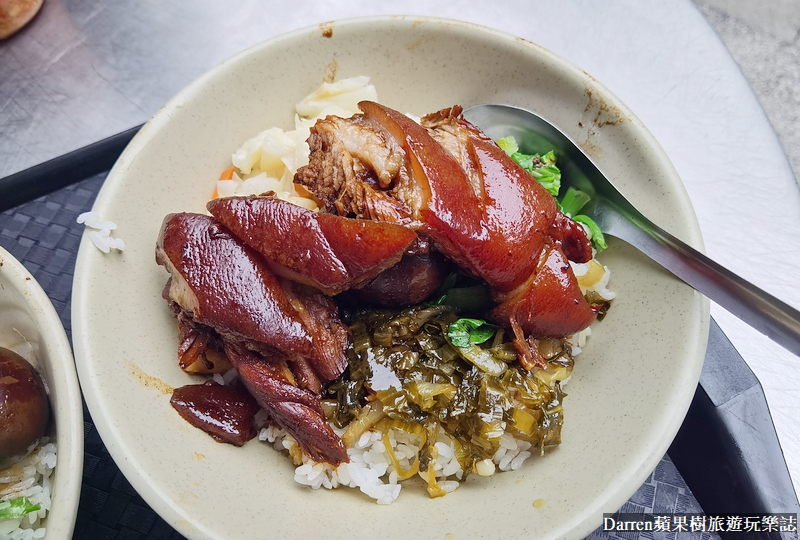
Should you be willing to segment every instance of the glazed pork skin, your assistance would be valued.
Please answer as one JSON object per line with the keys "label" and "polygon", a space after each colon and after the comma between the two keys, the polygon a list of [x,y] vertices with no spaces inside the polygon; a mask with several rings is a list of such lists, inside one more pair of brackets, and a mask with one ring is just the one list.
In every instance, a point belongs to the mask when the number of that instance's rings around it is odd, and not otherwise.
{"label": "glazed pork skin", "polygon": [[[460,107],[452,107],[422,118],[422,126],[404,115],[376,103],[364,102],[359,105],[365,113],[346,119],[331,117],[317,123],[309,139],[311,151],[309,164],[298,171],[294,182],[301,183],[326,203],[327,210],[389,221],[387,216],[372,217],[372,207],[385,202],[387,197],[409,211],[408,217],[399,220],[435,243],[437,249],[464,269],[484,280],[498,293],[507,295],[526,282],[535,270],[539,253],[547,239],[562,231],[560,225],[572,223],[561,215],[552,196],[533,178],[478,129],[460,118]],[[577,245],[567,253],[577,262],[584,262],[592,250],[581,228],[569,227],[559,238]],[[352,150],[353,131],[372,135],[362,135],[356,139],[392,151],[392,156],[404,157],[404,164],[386,160],[370,159],[371,153],[362,148],[359,153]]]}
{"label": "glazed pork skin", "polygon": [[[171,275],[168,296],[194,323],[209,327],[227,341],[242,344],[267,356],[277,351],[297,361],[298,365],[310,364],[315,374],[325,381],[333,380],[343,372],[346,366],[345,348],[347,341],[340,336],[346,331],[330,304],[314,312],[326,319],[325,324],[309,329],[297,309],[306,309],[303,303],[307,295],[294,294],[290,299],[279,279],[272,273],[263,257],[247,246],[211,217],[198,214],[169,214],[165,219],[156,246],[156,261],[166,267]],[[319,333],[326,328],[339,334],[338,338],[320,339]],[[312,383],[312,387],[319,387],[319,383]]]}
{"label": "glazed pork skin", "polygon": [[260,408],[251,394],[240,385],[232,386],[222,386],[210,379],[203,384],[188,385],[174,389],[170,403],[187,422],[204,431],[217,441],[240,447],[257,435],[253,425],[255,415]]}
{"label": "glazed pork skin", "polygon": [[266,362],[253,353],[237,345],[226,344],[226,353],[234,364],[244,384],[259,405],[269,414],[271,419],[295,438],[306,453],[318,462],[327,462],[335,466],[343,462],[349,461],[344,443],[333,431],[325,417],[317,395],[294,386],[286,376],[286,370],[279,365],[272,362]]}
{"label": "glazed pork skin", "polygon": [[313,349],[312,341],[282,290],[278,281],[257,253],[246,246],[212,218],[198,214],[183,213],[167,215],[157,241],[156,262],[166,267],[172,277],[169,293],[170,299],[175,302],[197,322],[213,328],[223,336],[236,341],[247,340],[266,344],[291,354],[310,355]]}
{"label": "glazed pork skin", "polygon": [[[392,182],[370,183],[369,189],[383,189],[383,195],[399,200],[411,210],[408,226],[433,243],[436,248],[464,270],[487,282],[501,307],[495,313],[501,323],[512,329],[524,367],[543,364],[527,342],[525,332],[536,338],[568,335],[589,325],[595,315],[577,288],[567,258],[581,263],[591,258],[591,246],[582,228],[560,213],[554,199],[541,184],[479,130],[461,118],[459,106],[425,116],[420,124],[399,112],[373,102],[363,102],[358,105],[364,114],[348,119],[326,119],[323,144],[312,145],[309,165],[298,171],[295,179],[316,194],[325,193],[329,201],[348,200],[347,212],[369,214],[368,198],[352,197],[343,192],[358,193],[359,187],[354,185],[362,178],[382,178],[398,171]],[[381,169],[382,162],[361,159],[348,150],[345,142],[332,139],[348,130],[328,128],[333,124],[340,126],[348,122],[357,124],[360,130],[373,129],[378,135],[370,139],[391,148],[400,147],[405,157],[405,166]],[[349,181],[337,183],[320,165],[337,159],[331,155],[336,149],[347,158],[337,160],[340,168],[357,167],[359,174],[340,173]],[[538,271],[546,272],[537,280]]]}
{"label": "glazed pork skin", "polygon": [[399,262],[406,250],[418,237],[413,231],[401,225],[360,219],[353,219],[331,214],[313,212],[271,196],[249,196],[217,199],[209,202],[207,206],[212,215],[248,245],[263,255],[274,272],[293,281],[313,286],[328,295],[333,296],[367,281]]}
{"label": "glazed pork skin", "polygon": [[[207,337],[206,343],[222,343],[225,355],[237,370],[247,390],[275,423],[288,431],[308,454],[318,461],[326,461],[336,465],[348,459],[341,439],[333,432],[325,419],[319,400],[323,385],[320,379],[329,381],[339,376],[347,365],[344,352],[348,339],[347,329],[339,320],[333,302],[320,292],[303,285],[282,281],[271,273],[267,264],[259,254],[247,246],[211,217],[197,214],[171,214],[166,217],[156,246],[156,260],[172,274],[165,294],[177,316],[196,338]],[[216,438],[236,444],[244,441],[237,437],[231,438],[198,421],[198,414],[191,413],[190,421]],[[214,389],[215,395],[203,401],[202,406],[218,412],[223,401],[232,399],[224,391]],[[173,404],[185,416],[190,405],[180,403],[181,392]]]}

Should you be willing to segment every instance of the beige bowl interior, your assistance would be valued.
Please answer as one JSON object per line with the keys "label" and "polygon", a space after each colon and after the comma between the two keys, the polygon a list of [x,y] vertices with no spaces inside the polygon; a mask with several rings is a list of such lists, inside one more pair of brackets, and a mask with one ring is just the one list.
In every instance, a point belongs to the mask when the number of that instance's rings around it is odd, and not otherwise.
{"label": "beige bowl interior", "polygon": [[57,463],[53,473],[52,502],[51,510],[43,523],[47,530],[46,539],[64,539],[71,538],[77,514],[83,470],[84,441],[82,400],[71,349],[64,328],[49,298],[25,267],[0,247],[0,346],[7,348],[30,347],[35,355],[34,365],[43,377],[49,393],[52,414],[51,425],[57,447]]}
{"label": "beige bowl interior", "polygon": [[414,533],[433,538],[525,538],[582,537],[600,524],[603,512],[615,512],[640,485],[664,455],[689,406],[699,377],[707,336],[708,302],[629,247],[613,240],[601,259],[612,271],[611,287],[619,295],[606,319],[598,323],[569,384],[562,446],[542,459],[530,459],[520,471],[487,478],[472,477],[450,496],[431,501],[419,485],[406,487],[397,502],[386,508],[375,504],[354,490],[313,491],[292,482],[293,468],[287,457],[253,440],[241,449],[217,443],[182,420],[168,403],[172,388],[193,382],[176,365],[177,327],[160,295],[168,275],[154,263],[154,245],[163,217],[170,212],[203,211],[220,171],[228,167],[231,155],[244,141],[270,126],[293,128],[293,105],[327,79],[370,75],[381,102],[401,111],[422,114],[455,104],[508,103],[535,109],[565,129],[652,219],[697,248],[702,245],[699,227],[681,182],[663,151],[638,119],[592,77],[531,42],[466,23],[408,17],[356,19],[297,31],[253,48],[220,65],[182,91],[149,122],[120,158],[98,197],[94,210],[120,226],[115,233],[128,244],[124,253],[101,254],[84,237],[78,260],[73,301],[74,340],[79,374],[89,409],[107,448],[134,487],[174,527],[191,538],[240,538],[268,536],[351,538],[374,536],[403,539]]}

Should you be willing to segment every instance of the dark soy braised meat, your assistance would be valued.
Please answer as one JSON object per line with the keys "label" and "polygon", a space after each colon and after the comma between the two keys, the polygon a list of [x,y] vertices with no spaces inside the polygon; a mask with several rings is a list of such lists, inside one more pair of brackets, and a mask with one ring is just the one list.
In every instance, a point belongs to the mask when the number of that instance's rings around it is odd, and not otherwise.
{"label": "dark soy braised meat", "polygon": [[0,347],[0,469],[7,467],[27,455],[45,434],[48,426],[50,411],[48,396],[41,376],[28,361],[13,351]]}
{"label": "dark soy braised meat", "polygon": [[317,122],[312,129],[308,142],[310,150],[309,166],[299,169],[295,177],[295,183],[312,187],[314,193],[329,213],[379,221],[405,223],[411,219],[411,208],[403,201],[417,197],[414,193],[418,187],[410,178],[405,152],[391,137],[386,137],[381,127],[363,114],[347,119],[330,116]]}
{"label": "dark soy braised meat", "polygon": [[410,229],[396,224],[346,218],[331,214],[316,213],[279,199],[268,196],[218,198],[207,205],[210,213],[238,237],[265,257],[275,273],[297,282],[309,284],[332,296],[373,278],[399,261],[405,251],[418,236]]}
{"label": "dark soy braised meat", "polygon": [[438,289],[452,267],[444,256],[437,252],[427,249],[420,251],[410,249],[396,265],[388,269],[366,284],[359,286],[356,292],[359,298],[371,304],[385,306],[400,307],[420,303],[426,300]]}
{"label": "dark soy braised meat", "polygon": [[156,261],[167,268],[171,275],[169,296],[193,321],[213,328],[228,340],[248,342],[253,348],[259,349],[264,344],[292,354],[309,356],[314,352],[312,339],[292,307],[277,279],[260,256],[210,217],[197,214],[170,214],[165,218],[157,244]]}
{"label": "dark soy braised meat", "polygon": [[[287,280],[281,280],[281,285],[289,301],[311,337],[314,344],[315,355],[308,358],[309,367],[325,382],[329,382],[339,377],[347,366],[344,352],[348,345],[349,329],[339,320],[337,306],[331,299],[314,288],[298,283]],[[318,394],[320,389],[314,389]]]}
{"label": "dark soy braised meat", "polygon": [[[358,104],[364,113],[349,119],[326,118],[311,130],[309,165],[298,171],[295,179],[325,201],[327,209],[372,217],[375,205],[387,205],[386,198],[397,200],[395,207],[409,210],[396,219],[430,240],[436,249],[470,273],[483,280],[492,288],[495,301],[503,307],[493,313],[500,323],[511,329],[525,368],[545,365],[525,336],[536,338],[562,337],[587,327],[596,316],[581,294],[567,261],[584,262],[591,257],[591,247],[583,229],[558,211],[554,198],[529,174],[479,130],[461,118],[458,106],[423,117],[421,125],[400,113],[371,101]],[[381,141],[391,155],[399,157],[398,148],[402,150],[404,164],[363,158],[364,152],[347,154],[350,146],[346,138],[353,132],[361,133],[368,130],[376,131],[372,137],[361,135],[362,140]],[[356,184],[379,177],[382,182],[367,182],[368,190]],[[331,163],[342,169],[350,165],[357,174],[332,168]],[[372,219],[393,219],[389,212]],[[354,126],[349,130],[344,127],[349,121]]]}
{"label": "dark soy braised meat", "polygon": [[509,324],[515,332],[519,330],[525,334],[541,337],[561,338],[579,331],[586,327],[595,317],[595,313],[586,302],[576,302],[571,310],[564,310],[564,303],[571,298],[583,298],[577,282],[569,270],[569,262],[561,249],[552,245],[546,245],[540,257],[540,265],[532,276],[531,283],[522,288],[521,292],[512,296],[494,308],[491,315],[497,320]]}
{"label": "dark soy braised meat", "polygon": [[289,372],[280,365],[273,362],[265,362],[253,353],[235,345],[226,346],[226,351],[236,367],[243,382],[259,404],[270,416],[274,422],[291,434],[310,457],[319,462],[327,462],[335,465],[349,461],[344,443],[333,431],[323,412],[317,395],[293,385],[288,376]]}
{"label": "dark soy braised meat", "polygon": [[420,125],[401,113],[373,102],[361,102],[362,114],[346,119],[328,116],[311,129],[309,164],[297,171],[294,182],[306,186],[324,206],[324,212],[314,213],[275,198],[274,194],[218,199],[207,204],[214,217],[192,214],[174,214],[166,217],[157,243],[156,258],[172,274],[165,293],[179,321],[181,367],[190,372],[221,372],[232,362],[251,395],[275,423],[288,431],[312,459],[337,464],[348,460],[344,445],[327,423],[320,404],[321,393],[345,370],[349,333],[330,297],[351,289],[363,300],[397,307],[422,302],[437,289],[453,263],[489,285],[496,306],[490,315],[512,332],[522,367],[547,366],[531,340],[566,337],[588,326],[596,315],[582,295],[568,261],[587,262],[593,253],[583,228],[559,211],[553,197],[528,173],[479,130],[461,118],[461,107],[452,107],[424,117]]}
{"label": "dark soy braised meat", "polygon": [[569,265],[568,259],[578,262],[585,262],[592,258],[591,246],[583,228],[560,212],[555,206],[555,199],[529,174],[483,133],[460,117],[460,107],[441,111],[423,119],[423,125],[428,126],[445,148],[459,148],[463,168],[470,177],[476,171],[482,180],[485,217],[494,238],[507,238],[509,252],[527,254],[529,260],[520,265],[510,262],[508,275],[495,274],[485,278],[493,288],[495,299],[501,304],[491,313],[496,320],[513,331],[523,366],[529,369],[535,365],[545,366],[536,349],[528,344],[525,334],[536,338],[560,338],[584,329],[594,320],[596,314],[585,300]]}
{"label": "dark soy braised meat", "polygon": [[[169,299],[181,307],[181,312],[194,322],[212,328],[227,341],[244,344],[248,348],[269,355],[278,350],[292,358],[307,359],[316,374],[326,382],[338,377],[345,368],[346,329],[338,319],[334,305],[326,299],[322,300],[306,292],[296,292],[291,283],[281,282],[272,272],[264,259],[211,217],[197,214],[171,214],[165,218],[156,251],[157,262],[170,270]],[[323,322],[309,321],[305,314],[308,308],[306,300],[315,305],[316,313]],[[338,339],[322,335],[325,331],[339,333]]]}
{"label": "dark soy braised meat", "polygon": [[[223,373],[233,367],[224,353],[224,346],[219,335],[209,327],[193,323],[192,319],[188,317],[178,308],[175,313],[179,326],[178,364],[186,373]],[[165,299],[169,301],[168,287],[164,289],[167,294]],[[173,304],[176,308],[178,304]]]}
{"label": "dark soy braised meat", "polygon": [[[348,330],[338,318],[336,307],[330,299],[318,291],[304,285],[282,280],[274,276],[262,256],[247,246],[211,217],[195,214],[172,214],[166,217],[156,246],[156,260],[170,271],[171,276],[165,293],[175,312],[182,330],[181,359],[196,347],[195,356],[221,353],[237,368],[248,390],[278,425],[284,427],[310,454],[335,464],[346,460],[342,443],[334,433],[320,424],[322,416],[319,399],[325,383],[339,377],[346,366],[345,349],[348,343]],[[219,431],[218,423],[199,419],[198,408],[190,409],[180,391],[172,404],[191,422],[220,440],[234,444],[237,439]],[[194,401],[218,412],[224,399],[231,398],[230,406],[236,408],[238,399],[212,387],[189,390]]]}
{"label": "dark soy braised meat", "polygon": [[253,425],[253,418],[260,408],[254,398],[242,386],[223,386],[211,380],[203,384],[188,385],[175,389],[170,401],[172,405],[187,422],[205,431],[218,441],[240,446],[255,436],[256,432]]}
{"label": "dark soy braised meat", "polygon": [[274,272],[292,282],[307,284],[330,296],[352,289],[359,289],[359,297],[371,303],[387,306],[407,305],[423,301],[439,287],[449,266],[441,255],[431,251],[429,244],[408,227],[394,223],[347,218],[333,214],[313,212],[266,194],[262,196],[232,197],[210,201],[207,206],[212,215],[240,239],[264,256]]}

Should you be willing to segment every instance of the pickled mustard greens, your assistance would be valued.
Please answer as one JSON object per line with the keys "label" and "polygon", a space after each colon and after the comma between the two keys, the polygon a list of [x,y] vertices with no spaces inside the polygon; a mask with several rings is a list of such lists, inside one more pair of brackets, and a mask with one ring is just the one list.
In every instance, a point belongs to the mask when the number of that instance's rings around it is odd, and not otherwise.
{"label": "pickled mustard greens", "polygon": [[[426,471],[428,463],[434,458],[436,437],[444,433],[454,441],[458,460],[465,473],[471,473],[476,462],[491,458],[499,449],[501,436],[506,432],[516,438],[529,441],[543,453],[546,446],[559,444],[563,418],[561,381],[569,377],[574,364],[566,340],[544,340],[537,343],[548,367],[529,372],[518,366],[516,350],[502,329],[478,320],[461,318],[453,307],[445,305],[419,305],[400,311],[378,310],[360,310],[350,315],[352,344],[348,351],[349,367],[341,379],[330,386],[326,408],[330,420],[347,430],[343,437],[346,444],[368,429],[375,428],[386,433],[393,427],[420,436],[420,458],[410,469],[400,473],[401,478]],[[453,327],[482,331],[480,343],[451,332]],[[428,489],[434,496],[437,492],[435,476],[431,471]]]}

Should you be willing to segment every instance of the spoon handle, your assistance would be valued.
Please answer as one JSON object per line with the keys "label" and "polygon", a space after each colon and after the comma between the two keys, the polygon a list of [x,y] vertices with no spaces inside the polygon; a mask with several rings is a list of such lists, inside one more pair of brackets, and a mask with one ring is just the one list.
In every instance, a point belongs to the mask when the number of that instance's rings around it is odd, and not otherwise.
{"label": "spoon handle", "polygon": [[626,241],[664,267],[687,284],[791,352],[800,356],[800,311],[762,290],[723,267],[662,229],[637,212],[629,217],[607,203],[596,209],[601,212],[604,226],[608,233]]}
{"label": "spoon handle", "polygon": [[573,140],[549,121],[532,111],[507,105],[485,104],[475,106],[465,111],[465,118],[483,129],[487,135],[495,139],[512,135],[534,151],[556,150],[564,173],[576,187],[593,196],[585,210],[594,220],[603,232],[626,241],[638,249],[689,285],[796,355],[800,356],[800,311],[772,296],[739,277],[668,233],[643,216],[617,189]]}

